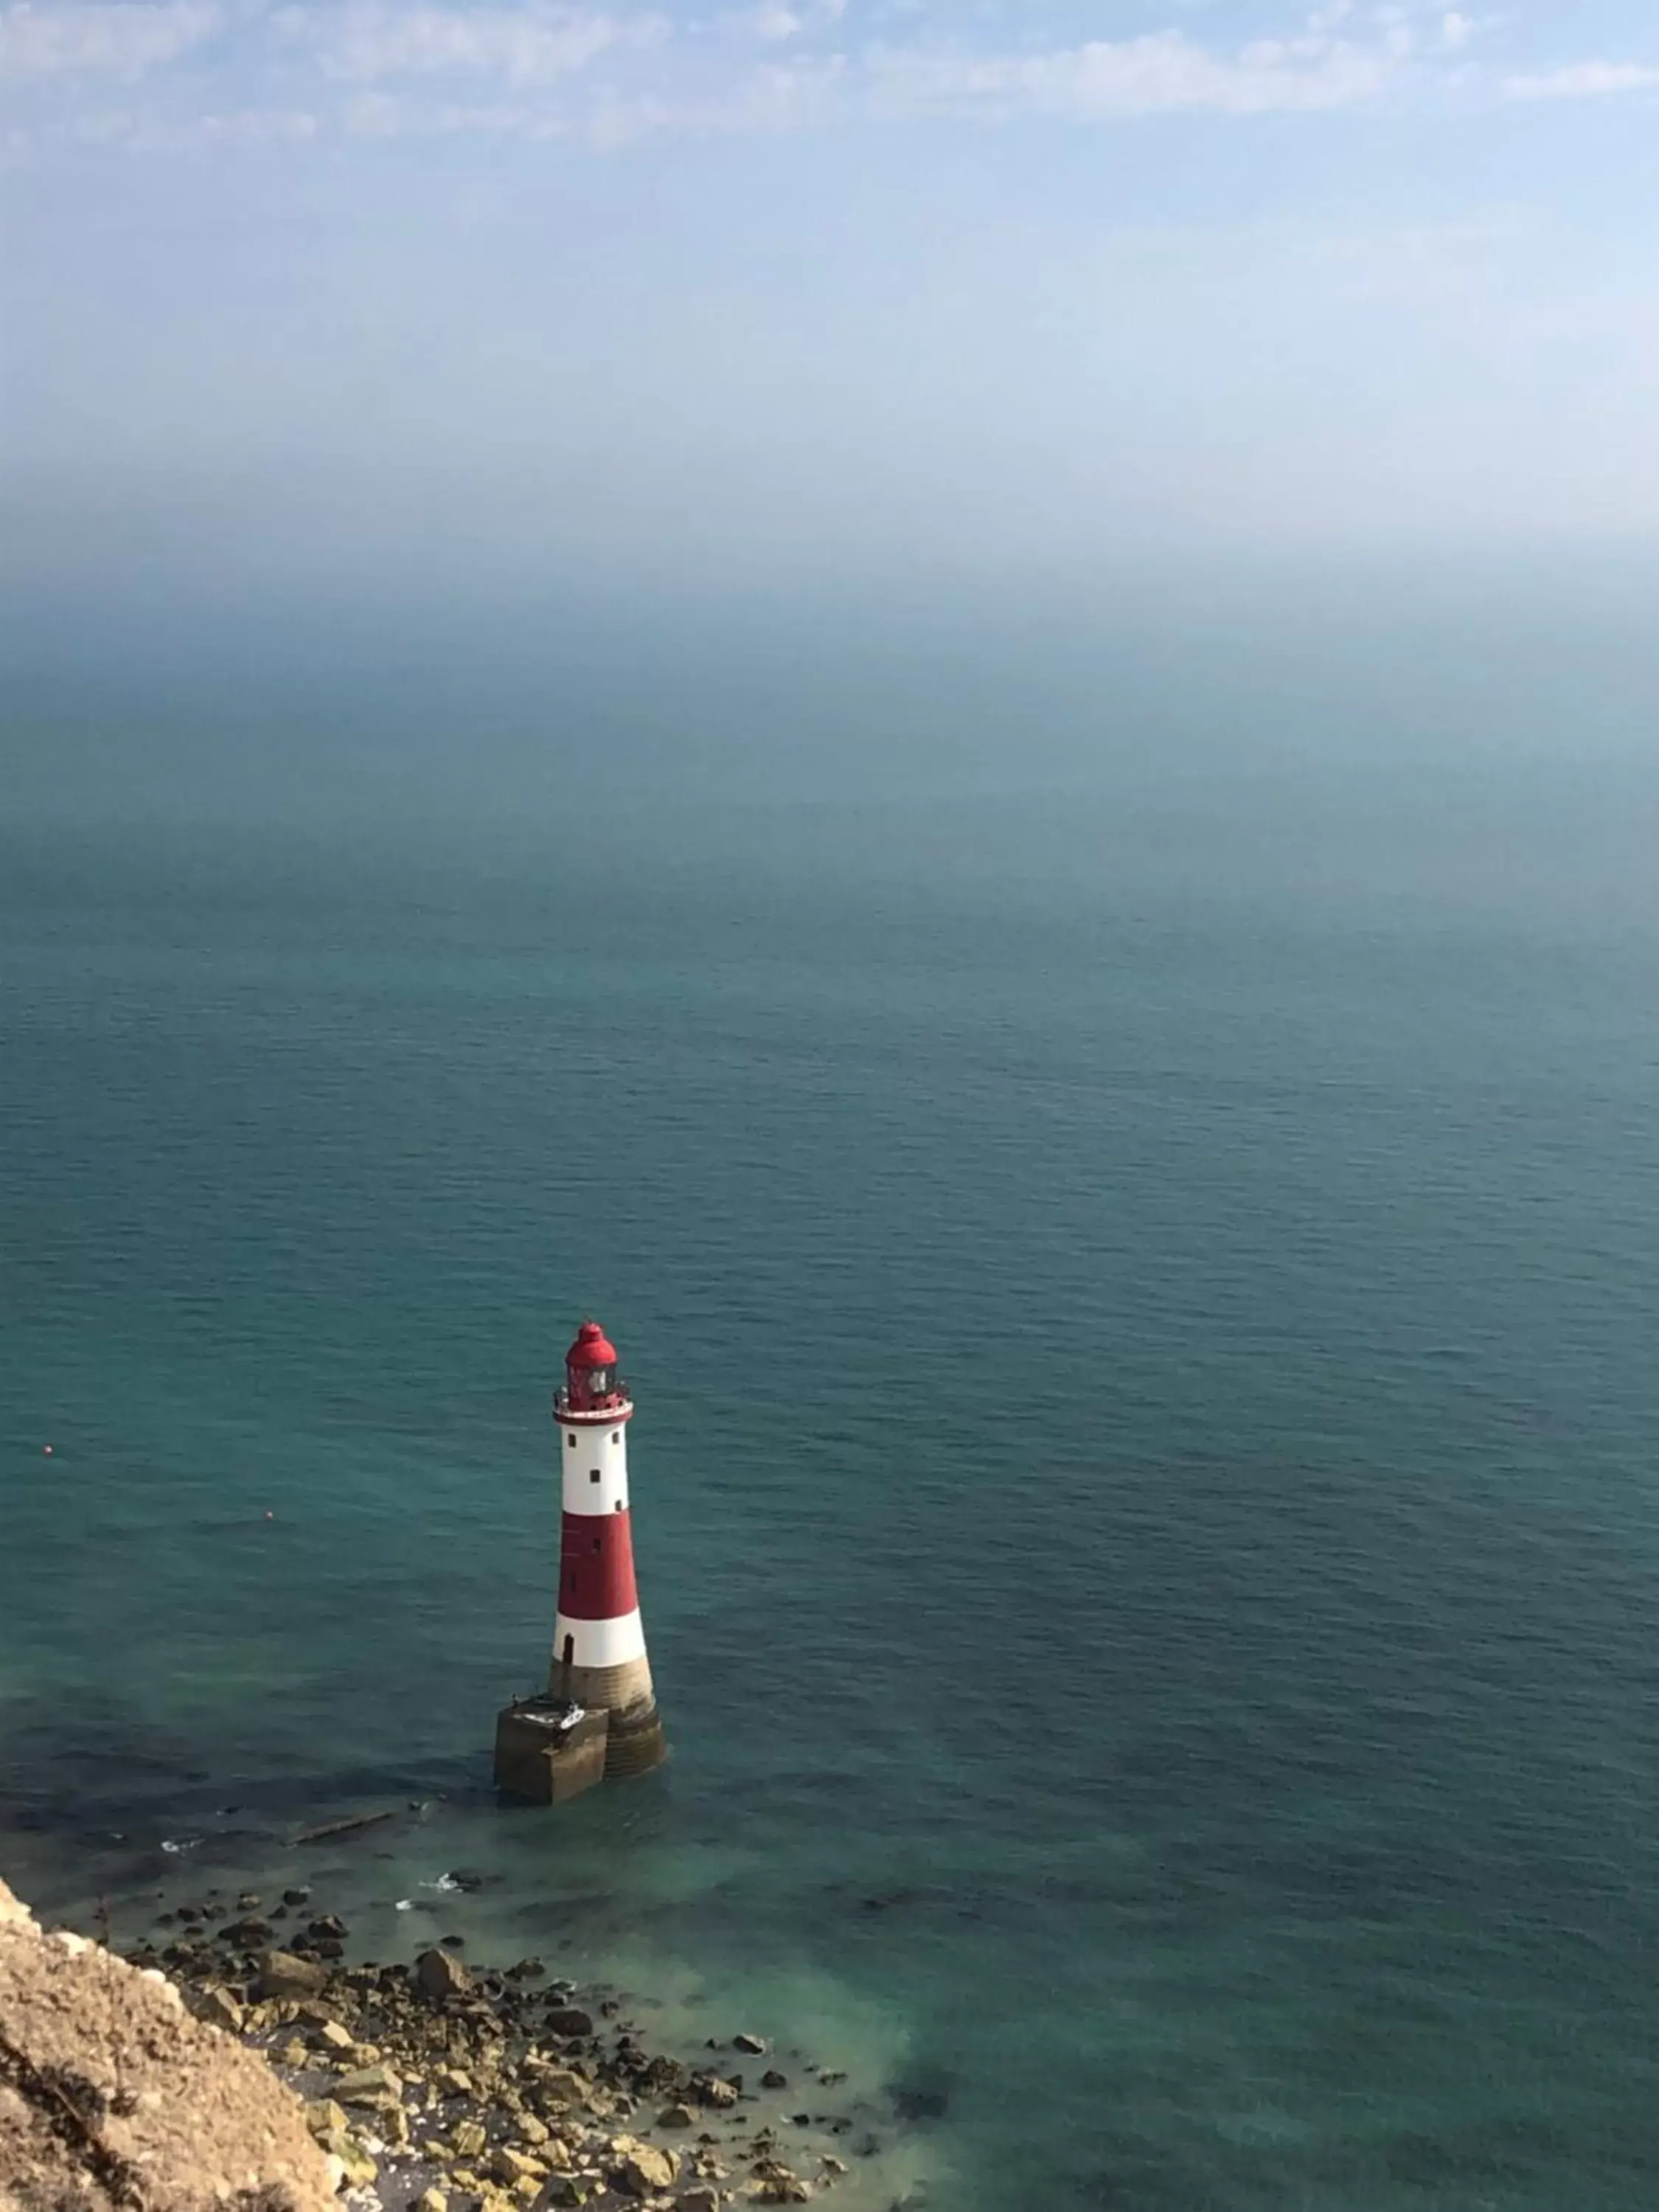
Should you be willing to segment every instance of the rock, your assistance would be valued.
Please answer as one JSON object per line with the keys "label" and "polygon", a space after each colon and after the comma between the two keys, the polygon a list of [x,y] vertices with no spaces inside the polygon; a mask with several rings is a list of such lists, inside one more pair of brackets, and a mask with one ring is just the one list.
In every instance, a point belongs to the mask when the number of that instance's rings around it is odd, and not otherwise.
{"label": "rock", "polygon": [[429,2185],[413,2203],[410,2212],[448,2212],[448,2197],[443,2191]]}
{"label": "rock", "polygon": [[694,2117],[690,2110],[683,2104],[675,2104],[665,2108],[659,2116],[658,2124],[664,2128],[677,2130],[687,2129],[694,2125]]}
{"label": "rock", "polygon": [[336,1915],[330,1914],[319,1917],[309,1923],[307,1931],[312,1936],[319,1938],[343,1939],[348,1934],[347,1924]]}
{"label": "rock", "polygon": [[307,2066],[310,2055],[306,2045],[296,2039],[289,2041],[276,2052],[277,2063],[297,2073]]}
{"label": "rock", "polygon": [[761,2087],[765,2089],[775,2091],[784,2089],[788,2086],[787,2076],[775,2069],[769,2070],[763,2075]]}
{"label": "rock", "polygon": [[325,1988],[328,1979],[327,1967],[320,1962],[309,1961],[282,1950],[267,1950],[259,1960],[258,1994],[266,1998],[313,1995]]}
{"label": "rock", "polygon": [[371,2186],[378,2179],[378,2168],[374,2160],[355,2139],[348,2136],[342,2139],[335,2153],[342,2160],[344,2181],[348,2187],[356,2188]]}
{"label": "rock", "polygon": [[415,1981],[423,1995],[435,2002],[467,1992],[472,1978],[463,1962],[441,1948],[426,1950],[418,1955],[415,1967]]}
{"label": "rock", "polygon": [[626,2135],[614,2138],[609,2147],[612,2162],[611,2178],[613,2185],[629,2195],[641,2200],[672,2186],[679,2171],[677,2154]]}
{"label": "rock", "polygon": [[298,1906],[308,1901],[310,1894],[308,1888],[288,1888],[283,1892],[283,1904],[287,1906]]}
{"label": "rock", "polygon": [[349,2030],[337,2020],[328,2020],[317,2031],[317,2039],[324,2045],[335,2051],[349,2051],[356,2048],[355,2039]]}
{"label": "rock", "polygon": [[558,2005],[550,2007],[544,2016],[544,2027],[548,2033],[568,2038],[581,2038],[590,2036],[593,2031],[593,2021],[590,2014],[578,2007]]}
{"label": "rock", "polygon": [[568,2104],[585,2105],[592,2096],[592,2084],[581,2075],[569,2069],[547,2067],[538,2070],[534,2079],[548,2098]]}
{"label": "rock", "polygon": [[471,2075],[464,2070],[449,2067],[439,2067],[434,2071],[433,2081],[444,2096],[471,2096],[474,2093],[474,2085]]}
{"label": "rock", "polygon": [[848,2170],[846,2164],[832,2154],[825,2153],[820,2156],[820,2168],[826,2176],[837,2177],[845,2175]]}
{"label": "rock", "polygon": [[542,2161],[529,2154],[510,2147],[502,2147],[495,2153],[490,2163],[490,2171],[495,2178],[512,2186],[526,2178],[539,2184],[549,2170]]}
{"label": "rock", "polygon": [[738,2103],[740,2092],[737,2085],[712,2074],[693,2075],[690,2087],[692,2094],[703,2105],[721,2109],[730,2108]]}
{"label": "rock", "polygon": [[750,2055],[763,2055],[768,2048],[765,2040],[745,2033],[740,2033],[732,2038],[732,2047],[740,2051]]}
{"label": "rock", "polygon": [[246,1913],[257,1911],[262,1901],[258,1893],[244,1893],[236,1899],[236,1909],[240,1912]]}
{"label": "rock", "polygon": [[340,2105],[330,2098],[307,2102],[304,2107],[306,2123],[313,2135],[319,2137],[346,2132],[349,2125],[348,2117]]}
{"label": "rock", "polygon": [[702,2184],[684,2192],[675,2200],[677,2212],[718,2212],[721,2201],[720,2191],[709,2185]]}
{"label": "rock", "polygon": [[770,2203],[803,2203],[810,2201],[812,2192],[809,2185],[781,2161],[769,2158],[755,2167],[755,2185],[749,2193],[754,2201]]}
{"label": "rock", "polygon": [[244,2024],[245,2014],[243,2006],[222,1985],[212,1984],[196,1993],[189,2006],[198,2019],[230,2033],[240,2033]]}
{"label": "rock", "polygon": [[547,1970],[540,1958],[530,1957],[520,1960],[507,1970],[507,1978],[517,1982],[544,1977]]}
{"label": "rock", "polygon": [[401,2106],[403,2082],[397,2072],[387,2064],[379,2063],[357,2069],[339,2076],[333,2085],[335,2095],[343,2103],[371,2106]]}
{"label": "rock", "polygon": [[252,1949],[270,1943],[274,1931],[269,1921],[256,1917],[245,1918],[228,1923],[220,1932],[222,1940],[228,1945]]}
{"label": "rock", "polygon": [[524,2112],[517,2119],[516,2129],[520,2139],[533,2147],[544,2144],[548,2141],[550,2131],[545,2124],[532,2113]]}
{"label": "rock", "polygon": [[461,2123],[453,2129],[449,2138],[450,2147],[458,2158],[473,2158],[483,2153],[487,2140],[485,2129],[478,2122],[469,2120]]}

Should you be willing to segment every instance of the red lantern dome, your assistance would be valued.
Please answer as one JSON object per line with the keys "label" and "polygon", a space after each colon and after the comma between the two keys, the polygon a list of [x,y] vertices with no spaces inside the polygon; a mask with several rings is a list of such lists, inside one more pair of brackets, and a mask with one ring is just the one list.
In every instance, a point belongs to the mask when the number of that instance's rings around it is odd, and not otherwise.
{"label": "red lantern dome", "polygon": [[567,1368],[614,1367],[617,1362],[617,1353],[606,1337],[600,1325],[592,1320],[585,1320],[581,1325],[576,1338],[566,1355]]}
{"label": "red lantern dome", "polygon": [[617,1353],[599,1323],[585,1320],[566,1356],[567,1389],[563,1395],[568,1411],[579,1413],[608,1410],[623,1404],[623,1397],[617,1375]]}

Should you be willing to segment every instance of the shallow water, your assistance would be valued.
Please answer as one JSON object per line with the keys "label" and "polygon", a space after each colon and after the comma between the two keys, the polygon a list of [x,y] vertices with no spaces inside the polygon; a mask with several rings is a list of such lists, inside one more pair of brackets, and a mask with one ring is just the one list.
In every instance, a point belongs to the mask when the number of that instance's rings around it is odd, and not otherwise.
{"label": "shallow water", "polygon": [[[664,2037],[758,2027],[917,2116],[902,2152],[949,2206],[1601,2211],[1648,2203],[1659,2161],[1655,1510],[1658,921],[1633,802],[1589,817],[1516,785],[1500,808],[1370,810],[1287,787],[1087,805],[754,814],[628,825],[583,848],[87,838],[10,849],[3,875],[4,1519],[0,1577],[8,1873],[50,1911],[106,1895],[132,1933],[166,1894],[305,1869],[377,1953],[450,1929],[478,1956],[532,1951],[665,2001]],[[494,1711],[545,1663],[556,1535],[549,1387],[572,1322],[591,1308],[618,1339],[640,1406],[630,1443],[642,1602],[675,1756],[665,1773],[550,1818],[497,1808],[486,1786]],[[285,1838],[333,1810],[419,1801],[393,1832],[292,1851]],[[420,1889],[456,1863],[493,1877],[471,1898]]]}

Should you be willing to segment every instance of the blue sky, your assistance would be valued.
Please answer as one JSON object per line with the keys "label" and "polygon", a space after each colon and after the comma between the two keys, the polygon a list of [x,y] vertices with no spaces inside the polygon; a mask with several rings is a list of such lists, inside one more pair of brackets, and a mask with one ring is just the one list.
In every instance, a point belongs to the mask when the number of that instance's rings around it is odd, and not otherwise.
{"label": "blue sky", "polygon": [[1001,579],[1064,599],[1168,562],[1299,562],[1618,560],[1654,546],[1659,485],[1659,17],[1632,0],[1460,7],[1204,0],[770,0],[726,7],[346,0],[36,0],[0,7],[4,447],[15,645],[94,611],[100,637],[156,638],[213,613],[300,604],[403,630],[471,606],[532,626],[577,588],[639,600],[866,599],[882,615]]}

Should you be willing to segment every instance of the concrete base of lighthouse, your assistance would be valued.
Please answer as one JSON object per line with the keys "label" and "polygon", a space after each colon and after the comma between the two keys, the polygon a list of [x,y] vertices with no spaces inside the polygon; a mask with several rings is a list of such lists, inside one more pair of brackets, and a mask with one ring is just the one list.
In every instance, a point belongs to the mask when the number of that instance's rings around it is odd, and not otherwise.
{"label": "concrete base of lighthouse", "polygon": [[565,1707],[559,1702],[543,1696],[514,1703],[497,1715],[494,1768],[496,1788],[532,1802],[550,1805],[564,1802],[595,1786],[605,1778],[611,1715],[605,1710],[590,1711],[568,1730],[560,1727]]}
{"label": "concrete base of lighthouse", "polygon": [[[629,1673],[629,1668],[582,1668],[558,1669],[556,1685],[548,1693],[514,1702],[498,1714],[495,1750],[495,1779],[497,1789],[543,1806],[565,1802],[607,1779],[618,1779],[647,1772],[665,1761],[668,1747],[647,1673],[643,1692],[622,1704],[606,1703],[604,1692],[635,1686],[611,1683],[605,1678]],[[560,1724],[572,1704],[584,1708],[582,1717],[568,1729]]]}

